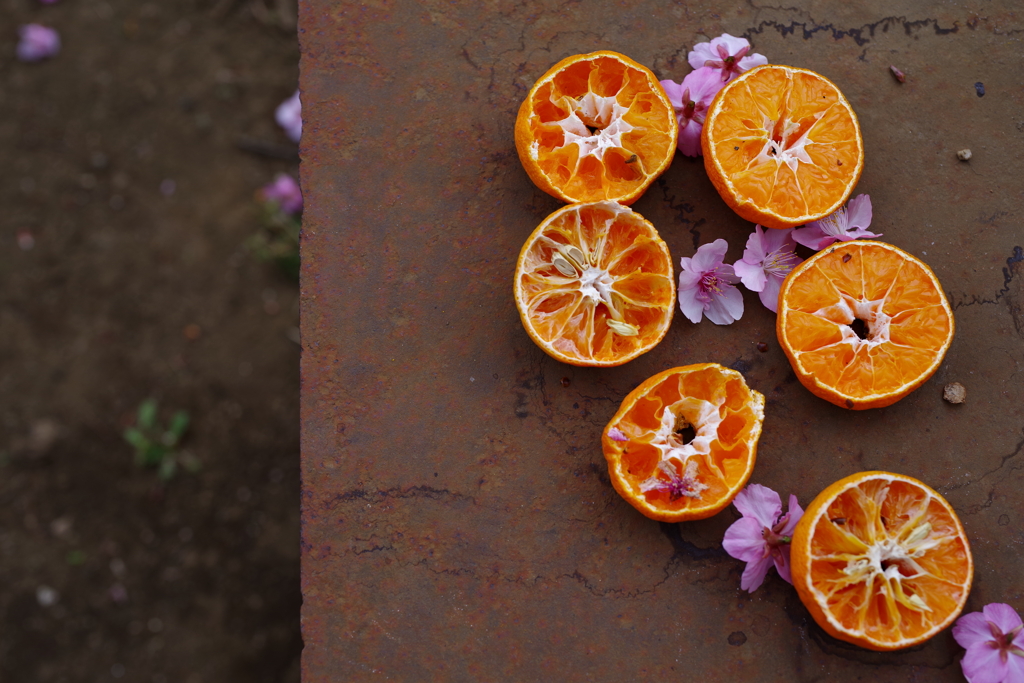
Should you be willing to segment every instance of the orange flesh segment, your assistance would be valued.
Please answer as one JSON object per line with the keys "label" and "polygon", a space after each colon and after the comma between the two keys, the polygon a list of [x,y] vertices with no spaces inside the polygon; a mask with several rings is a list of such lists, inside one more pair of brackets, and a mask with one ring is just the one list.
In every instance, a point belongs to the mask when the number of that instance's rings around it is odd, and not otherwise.
{"label": "orange flesh segment", "polygon": [[[897,392],[931,371],[948,346],[953,322],[933,275],[903,252],[871,242],[849,242],[829,249],[827,253],[795,275],[783,297],[786,311],[782,330],[793,354],[803,368],[823,384],[854,398]],[[875,316],[875,322],[867,321],[868,339],[859,339],[851,326],[855,317],[853,309],[858,303],[881,314]]]}
{"label": "orange flesh segment", "polygon": [[[530,133],[536,146],[536,163],[551,184],[574,201],[585,202],[630,197],[648,185],[674,153],[676,120],[664,94],[651,92],[658,85],[647,73],[609,55],[585,60],[582,55],[580,60],[561,69],[535,89],[527,105],[535,115],[529,122]],[[589,116],[580,103],[588,94],[602,99],[598,110],[603,116]],[[598,142],[603,130],[618,133]],[[586,147],[598,145],[598,153],[588,153]],[[566,130],[576,130],[571,137]]]}
{"label": "orange flesh segment", "polygon": [[[705,517],[728,504],[749,478],[763,419],[764,397],[749,389],[739,373],[714,364],[706,364],[667,371],[650,379],[628,396],[610,424],[628,436],[628,441],[621,443],[605,440],[605,452],[618,491],[644,514],[667,521]],[[679,495],[650,484],[671,479],[658,465],[663,462],[678,477],[689,476],[695,483],[689,494]],[[689,443],[675,433],[688,426],[696,434]]]}
{"label": "orange flesh segment", "polygon": [[972,566],[966,541],[950,507],[933,492],[911,482],[878,477],[850,487],[835,497],[810,531],[810,583],[821,608],[846,631],[860,634],[876,643],[897,644],[926,637],[953,612],[958,612],[969,588]]}
{"label": "orange flesh segment", "polygon": [[747,77],[724,90],[712,108],[717,110],[707,134],[716,160],[731,186],[737,204],[747,203],[782,220],[824,216],[836,210],[848,196],[860,174],[862,149],[855,115],[834,85],[815,73],[782,66],[770,65],[750,71]]}
{"label": "orange flesh segment", "polygon": [[[606,203],[569,206],[553,215],[531,238],[524,250],[517,271],[517,302],[532,333],[546,351],[555,351],[559,359],[580,364],[617,364],[653,347],[665,334],[673,313],[675,293],[670,254],[652,226],[637,214],[622,206]],[[555,264],[558,256],[567,261],[566,252],[572,247],[586,256],[586,264],[577,264],[571,277],[559,271]],[[614,329],[616,321],[636,328],[636,335],[623,334]]]}

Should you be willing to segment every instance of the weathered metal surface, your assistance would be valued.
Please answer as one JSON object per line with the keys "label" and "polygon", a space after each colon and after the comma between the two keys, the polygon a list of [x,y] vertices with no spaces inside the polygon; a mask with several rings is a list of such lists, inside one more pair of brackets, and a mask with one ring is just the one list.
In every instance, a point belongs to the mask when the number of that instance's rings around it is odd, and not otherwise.
{"label": "weathered metal surface", "polygon": [[[927,681],[961,681],[958,649],[948,632],[909,652],[876,654],[833,641],[811,621],[792,588],[774,574],[751,596],[739,590],[742,565],[721,551],[722,534],[736,516],[732,508],[706,521],[666,526],[639,516],[609,485],[598,434],[626,392],[656,371],[691,362],[715,361],[737,368],[769,399],[754,480],[809,502],[824,486],[851,472],[878,468],[914,475],[943,492],[960,513],[972,542],[978,571],[968,609],[1001,600],[1024,610],[1024,493],[1024,230],[1021,225],[1024,94],[1020,84],[1022,18],[1011,0],[953,2],[805,2],[794,8],[758,8],[755,3],[370,2],[301,2],[304,196],[302,365],[304,681],[484,680]],[[957,335],[942,369],[922,388],[891,408],[851,413],[815,398],[796,381],[775,339],[774,317],[747,292],[745,316],[733,326],[693,325],[679,315],[657,349],[617,369],[579,369],[557,363],[536,348],[522,328],[510,292],[515,260],[526,236],[560,204],[531,185],[515,154],[511,131],[519,103],[534,79],[563,56],[600,49],[619,50],[677,82],[689,71],[685,56],[692,44],[724,32],[747,36],[772,61],[818,70],[836,82],[857,109],[866,143],[866,165],[858,190],[873,197],[875,231],[933,266],[956,309]],[[633,207],[657,226],[677,260],[719,236],[730,241],[729,261],[739,258],[751,226],[731,213],[708,182],[702,163],[681,156]],[[943,402],[943,385],[956,380],[967,388],[964,405]],[[969,163],[956,159],[963,147],[974,151]]]}

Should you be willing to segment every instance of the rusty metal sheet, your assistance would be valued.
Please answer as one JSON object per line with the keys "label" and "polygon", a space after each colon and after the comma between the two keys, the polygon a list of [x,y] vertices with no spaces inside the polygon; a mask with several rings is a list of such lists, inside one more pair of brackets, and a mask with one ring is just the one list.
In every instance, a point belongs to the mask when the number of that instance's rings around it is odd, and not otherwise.
{"label": "rusty metal sheet", "polygon": [[[834,641],[812,622],[792,588],[773,573],[752,596],[740,590],[742,565],[721,550],[722,535],[737,514],[731,508],[705,521],[668,526],[641,517],[610,487],[599,443],[600,431],[628,390],[659,370],[691,362],[714,361],[739,369],[768,400],[754,479],[806,503],[839,476],[875,467],[910,474],[939,489],[960,512],[973,545],[978,570],[968,610],[999,600],[1024,608],[1020,578],[1024,573],[1024,265],[1022,220],[1024,97],[1020,77],[1023,18],[1012,0],[950,2],[812,1],[785,8],[703,2],[351,2],[301,1],[304,227],[302,254],[303,669],[305,682],[378,680],[568,681],[672,678],[711,681],[961,681],[958,649],[948,632],[911,651],[878,654]],[[521,326],[510,291],[515,260],[526,236],[560,204],[531,185],[515,154],[511,131],[519,103],[534,80],[563,56],[600,49],[618,50],[677,82],[688,72],[687,49],[722,32],[746,36],[770,61],[815,69],[839,85],[860,115],[867,160],[858,190],[874,200],[873,230],[932,265],[956,310],[957,336],[942,368],[921,389],[890,408],[850,412],[813,397],[796,380],[775,339],[774,316],[746,292],[746,314],[732,326],[693,325],[678,314],[666,339],[653,351],[617,369],[578,369],[551,360],[532,343]],[[730,241],[729,262],[739,258],[751,226],[730,212],[709,183],[700,160],[680,157],[633,207],[660,229],[676,260],[717,237]],[[954,380],[968,388],[965,405],[944,403],[941,388]],[[890,64],[907,74],[902,85],[889,73]],[[962,147],[974,151],[969,163],[956,159]]]}

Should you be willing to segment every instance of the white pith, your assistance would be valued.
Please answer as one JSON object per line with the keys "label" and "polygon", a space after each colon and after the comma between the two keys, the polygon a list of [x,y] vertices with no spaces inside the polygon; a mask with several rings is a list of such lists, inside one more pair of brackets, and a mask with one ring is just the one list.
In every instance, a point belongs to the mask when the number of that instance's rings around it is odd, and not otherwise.
{"label": "white pith", "polygon": [[[856,352],[862,345],[872,348],[890,341],[890,328],[891,318],[882,310],[886,300],[885,297],[873,301],[857,300],[840,292],[841,300],[838,304],[815,311],[812,315],[834,322],[838,319],[844,320],[841,328],[842,340],[835,343],[848,343]],[[861,339],[850,325],[858,318],[867,325],[868,333],[867,338]]]}
{"label": "white pith", "polygon": [[[619,104],[614,96],[599,96],[589,92],[579,99],[561,98],[561,102],[552,101],[556,106],[567,102],[573,108],[569,116],[555,123],[563,130],[563,147],[575,143],[579,148],[579,158],[594,156],[601,161],[607,149],[622,148],[622,135],[633,130],[633,126],[621,118],[629,109]],[[599,129],[593,133],[589,130],[588,124]]]}
{"label": "white pith", "polygon": [[[722,420],[719,407],[726,399],[721,399],[717,405],[708,401],[691,397],[684,397],[680,401],[664,407],[659,428],[648,442],[659,450],[660,457],[654,473],[640,485],[640,490],[645,493],[659,486],[658,471],[690,479],[694,482],[689,488],[694,494],[688,497],[699,498],[701,492],[709,487],[697,479],[698,463],[691,458],[700,455],[710,455],[711,443],[718,438],[718,427]],[[675,431],[687,424],[693,428],[696,435],[689,443],[682,444]],[[674,461],[678,461],[682,475],[678,475]]]}
{"label": "white pith", "polygon": [[[795,173],[800,162],[814,165],[812,160],[805,149],[808,144],[815,144],[808,140],[807,136],[813,126],[809,126],[799,138],[790,143],[788,140],[789,136],[799,125],[791,121],[786,126],[782,136],[782,140],[778,142],[771,138],[767,140],[758,155],[751,163],[751,165],[759,165],[774,161],[777,165],[786,164]],[[777,123],[766,116],[763,124],[765,130],[773,130]],[[821,112],[816,117],[816,121],[822,117],[825,112]]]}

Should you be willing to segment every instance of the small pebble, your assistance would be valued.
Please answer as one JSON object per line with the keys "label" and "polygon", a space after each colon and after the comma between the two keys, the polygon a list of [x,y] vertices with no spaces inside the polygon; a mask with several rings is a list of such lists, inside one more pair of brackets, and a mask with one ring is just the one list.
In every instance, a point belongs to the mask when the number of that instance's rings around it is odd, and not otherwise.
{"label": "small pebble", "polygon": [[36,593],[37,600],[40,605],[44,607],[48,607],[53,605],[59,600],[59,595],[57,591],[49,586],[42,585],[37,588]]}
{"label": "small pebble", "polygon": [[983,82],[976,82],[974,85],[978,97],[983,97],[985,94],[985,88]]}
{"label": "small pebble", "polygon": [[966,390],[964,386],[958,382],[954,382],[946,385],[944,388],[943,397],[948,403],[959,404],[964,403],[966,399]]}
{"label": "small pebble", "polygon": [[957,156],[959,160],[964,161],[969,161],[972,157],[972,153],[970,149],[965,148],[957,152]]}

